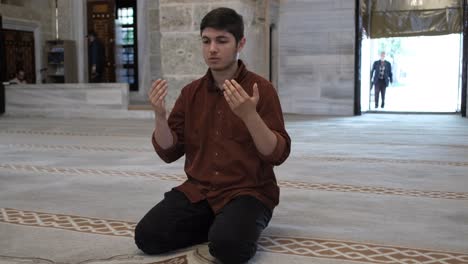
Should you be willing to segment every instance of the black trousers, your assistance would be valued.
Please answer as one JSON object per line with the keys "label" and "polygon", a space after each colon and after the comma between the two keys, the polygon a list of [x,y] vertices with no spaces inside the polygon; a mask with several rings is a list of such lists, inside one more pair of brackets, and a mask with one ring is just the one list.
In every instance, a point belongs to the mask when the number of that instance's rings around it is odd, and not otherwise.
{"label": "black trousers", "polygon": [[375,105],[376,109],[378,107],[379,99],[379,93],[381,94],[382,102],[381,107],[384,107],[385,102],[385,98],[386,88],[387,87],[386,82],[385,80],[379,79],[375,84],[375,95],[374,93],[375,99]]}
{"label": "black trousers", "polygon": [[164,199],[150,210],[138,223],[135,230],[135,243],[142,251],[148,254],[159,254],[201,243],[208,242],[210,254],[222,262],[228,264],[245,263],[256,254],[257,243],[262,231],[266,228],[272,216],[272,211],[257,199],[251,196],[241,196],[237,197],[227,204],[216,216],[206,200],[195,203],[191,203],[182,192],[174,189],[164,194]]}

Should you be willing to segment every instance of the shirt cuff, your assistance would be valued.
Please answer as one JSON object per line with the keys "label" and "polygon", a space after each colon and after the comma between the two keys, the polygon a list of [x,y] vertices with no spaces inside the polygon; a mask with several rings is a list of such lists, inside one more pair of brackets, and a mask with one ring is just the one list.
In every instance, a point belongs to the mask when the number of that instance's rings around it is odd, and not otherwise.
{"label": "shirt cuff", "polygon": [[152,143],[155,150],[160,157],[165,161],[170,160],[173,155],[176,154],[177,148],[177,136],[175,132],[171,131],[171,133],[173,137],[173,145],[167,149],[163,149],[157,142],[155,138],[155,132],[157,131],[153,131],[152,136]]}
{"label": "shirt cuff", "polygon": [[281,164],[284,160],[284,152],[286,145],[286,141],[278,132],[274,131],[272,131],[275,135],[277,138],[277,143],[275,148],[271,154],[265,156],[259,152],[258,153],[258,154],[263,161],[270,163],[273,165],[277,165]]}

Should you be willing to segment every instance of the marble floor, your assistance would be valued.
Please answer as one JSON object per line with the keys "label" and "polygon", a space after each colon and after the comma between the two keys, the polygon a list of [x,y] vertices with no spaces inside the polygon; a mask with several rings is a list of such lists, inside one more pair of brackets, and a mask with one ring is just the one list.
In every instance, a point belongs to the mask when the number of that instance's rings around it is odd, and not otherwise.
{"label": "marble floor", "polygon": [[[399,112],[438,113],[452,113],[460,111],[460,101],[461,103],[460,93],[453,89],[450,90],[442,89],[443,85],[429,84],[414,85],[389,86],[386,90],[386,98],[384,108],[381,108],[381,97],[380,95],[378,108],[375,108],[375,102],[374,98],[375,94],[375,89],[370,90],[369,95],[364,96],[361,100],[366,100],[365,104],[371,106],[367,108],[363,106],[362,111]],[[447,88],[451,86],[445,84]]]}
{"label": "marble floor", "polygon": [[[413,115],[368,114],[358,117],[332,117],[286,116],[286,125],[293,141],[291,155],[284,165],[275,168],[281,189],[281,201],[274,213],[273,219],[260,240],[258,255],[249,263],[317,263],[321,264],[366,263],[451,263],[468,263],[468,120],[455,115]],[[152,119],[83,119],[21,118],[0,116],[0,264],[61,263],[86,264],[213,263],[205,245],[199,245],[161,256],[151,257],[143,255],[134,245],[132,236],[135,223],[155,204],[162,198],[163,193],[183,180],[183,159],[171,164],[164,164],[153,151],[150,141],[153,125]]]}

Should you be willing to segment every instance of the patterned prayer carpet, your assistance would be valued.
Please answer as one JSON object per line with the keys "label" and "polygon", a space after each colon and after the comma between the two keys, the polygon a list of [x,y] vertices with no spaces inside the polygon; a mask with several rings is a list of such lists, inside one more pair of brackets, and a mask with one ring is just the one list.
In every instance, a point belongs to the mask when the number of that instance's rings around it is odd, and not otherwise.
{"label": "patterned prayer carpet", "polygon": [[[455,264],[468,262],[468,119],[450,115],[367,115],[359,117],[341,117],[327,118],[300,116],[286,116],[287,128],[293,140],[292,153],[287,162],[275,170],[281,190],[281,203],[275,210],[273,218],[260,240],[258,253],[250,263],[317,263],[321,264],[368,263]],[[133,230],[137,221],[171,188],[184,180],[183,159],[171,164],[164,164],[153,151],[150,139],[153,127],[153,120],[60,119],[0,117],[0,264],[111,264],[152,264],[215,263],[204,244],[158,256],[145,256],[133,244]]]}

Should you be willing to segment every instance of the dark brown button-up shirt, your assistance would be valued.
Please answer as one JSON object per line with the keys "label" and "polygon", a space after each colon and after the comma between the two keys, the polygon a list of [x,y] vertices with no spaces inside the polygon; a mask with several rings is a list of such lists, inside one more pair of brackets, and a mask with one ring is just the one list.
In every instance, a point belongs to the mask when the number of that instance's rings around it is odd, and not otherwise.
{"label": "dark brown button-up shirt", "polygon": [[257,149],[249,132],[243,121],[234,114],[227,103],[221,91],[216,87],[210,70],[201,78],[192,82],[183,88],[173,108],[168,120],[174,139],[174,145],[167,149],[163,149],[156,143],[153,132],[152,142],[157,154],[166,162],[173,162],[185,154],[185,171],[188,178],[184,183],[176,188],[184,193],[192,203],[206,199],[215,213],[221,209],[233,198],[240,195],[251,195],[263,202],[268,208],[272,209],[279,203],[279,190],[273,169],[273,165],[278,165],[285,161],[290,152],[291,139],[285,129],[281,106],[276,92],[272,84],[260,76],[247,70],[243,62],[239,60],[239,67],[234,78],[246,91],[249,95],[253,95],[253,84],[257,82],[260,96],[257,106],[257,111],[266,124],[277,136],[277,145],[273,152],[267,156],[262,155]]}

